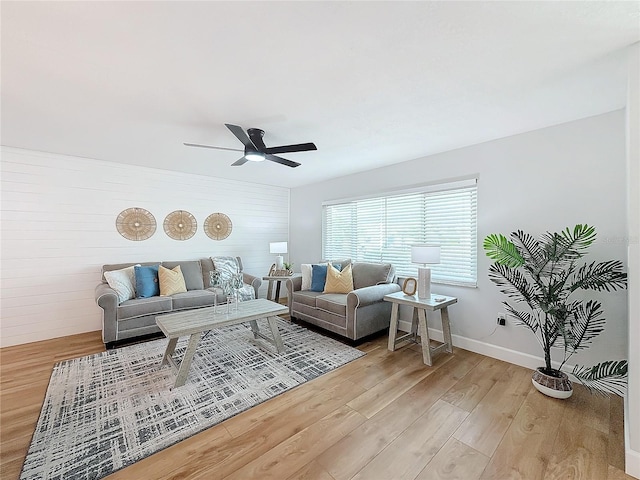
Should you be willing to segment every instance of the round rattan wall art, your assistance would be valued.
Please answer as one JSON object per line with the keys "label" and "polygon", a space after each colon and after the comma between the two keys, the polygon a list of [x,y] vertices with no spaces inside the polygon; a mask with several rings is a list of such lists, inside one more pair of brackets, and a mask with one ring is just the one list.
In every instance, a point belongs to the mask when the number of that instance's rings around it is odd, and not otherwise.
{"label": "round rattan wall art", "polygon": [[182,210],[176,210],[176,211],[169,213],[166,217],[163,225],[165,233],[171,238],[177,240],[187,240],[194,236],[197,229],[197,222],[194,216],[189,212]]}
{"label": "round rattan wall art", "polygon": [[153,215],[148,211],[142,208],[132,207],[121,212],[116,219],[116,230],[125,238],[134,241],[139,241],[148,239],[156,232],[156,221]]}
{"label": "round rattan wall art", "polygon": [[219,213],[214,213],[208,216],[205,221],[204,226],[205,233],[213,240],[222,240],[226,238],[231,234],[232,228],[232,223],[230,219],[227,215],[217,212]]}

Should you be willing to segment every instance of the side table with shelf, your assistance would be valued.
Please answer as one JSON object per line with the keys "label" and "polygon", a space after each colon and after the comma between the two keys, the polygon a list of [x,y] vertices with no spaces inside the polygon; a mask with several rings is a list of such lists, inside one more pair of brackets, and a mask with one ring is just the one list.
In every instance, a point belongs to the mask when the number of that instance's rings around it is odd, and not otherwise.
{"label": "side table with shelf", "polygon": [[[281,275],[277,276],[273,275],[269,275],[262,277],[262,281],[268,281],[267,299],[279,303],[280,297],[280,293],[281,283],[298,275],[295,274],[291,275]],[[275,282],[275,294],[274,296],[273,288]]]}
{"label": "side table with shelf", "polygon": [[[421,299],[416,296],[407,295],[401,292],[385,295],[383,300],[392,302],[392,308],[389,334],[388,349],[392,352],[400,344],[406,341],[412,341],[417,342],[417,336],[420,335],[424,363],[429,366],[433,365],[431,356],[444,350],[449,353],[453,353],[448,310],[448,306],[457,303],[457,298],[441,295],[433,295],[427,299]],[[437,310],[441,310],[442,327],[444,343],[436,347],[431,347],[428,331],[427,316],[427,311],[433,312]],[[398,337],[399,309],[400,304],[412,307],[412,321],[411,332]],[[436,302],[435,298],[444,299]]]}

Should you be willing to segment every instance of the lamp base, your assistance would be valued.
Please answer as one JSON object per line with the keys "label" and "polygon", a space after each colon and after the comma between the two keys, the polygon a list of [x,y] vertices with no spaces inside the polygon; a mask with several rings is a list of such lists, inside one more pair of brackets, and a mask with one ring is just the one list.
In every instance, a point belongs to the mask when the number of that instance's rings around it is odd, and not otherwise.
{"label": "lamp base", "polygon": [[280,255],[276,257],[276,268],[277,270],[281,270],[284,269],[283,255]]}
{"label": "lamp base", "polygon": [[430,268],[426,267],[418,267],[418,299],[429,299],[431,296],[431,272]]}

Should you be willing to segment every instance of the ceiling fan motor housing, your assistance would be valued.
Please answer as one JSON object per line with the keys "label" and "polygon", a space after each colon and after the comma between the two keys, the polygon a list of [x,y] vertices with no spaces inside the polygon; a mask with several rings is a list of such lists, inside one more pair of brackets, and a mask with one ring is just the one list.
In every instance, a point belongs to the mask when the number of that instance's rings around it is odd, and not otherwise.
{"label": "ceiling fan motor housing", "polygon": [[256,128],[248,128],[247,131],[250,138],[254,136],[260,135],[259,136],[260,138],[264,137],[264,130]]}
{"label": "ceiling fan motor housing", "polygon": [[264,130],[259,129],[255,128],[248,128],[247,132],[251,142],[245,145],[245,158],[251,161],[263,161],[265,158],[261,148],[261,143],[264,144],[263,142],[256,143],[255,139],[256,137],[261,139],[264,135]]}

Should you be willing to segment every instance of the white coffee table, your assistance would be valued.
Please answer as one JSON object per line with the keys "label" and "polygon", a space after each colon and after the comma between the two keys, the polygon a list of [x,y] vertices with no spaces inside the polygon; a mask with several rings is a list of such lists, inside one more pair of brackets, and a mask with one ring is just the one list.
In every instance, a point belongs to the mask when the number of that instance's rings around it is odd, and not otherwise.
{"label": "white coffee table", "polygon": [[[214,307],[210,307],[160,315],[156,317],[156,323],[169,340],[161,365],[170,364],[177,373],[174,388],[185,384],[191,362],[203,333],[213,329],[242,323],[249,322],[255,338],[261,338],[274,345],[279,354],[285,349],[277,327],[277,315],[290,313],[287,307],[265,299],[257,299],[240,302],[236,312],[226,313],[226,305],[217,307],[216,313]],[[187,348],[180,364],[175,363],[173,356],[178,339],[183,336],[190,336]],[[268,337],[260,331],[256,320],[266,318],[270,327],[272,338]]]}

